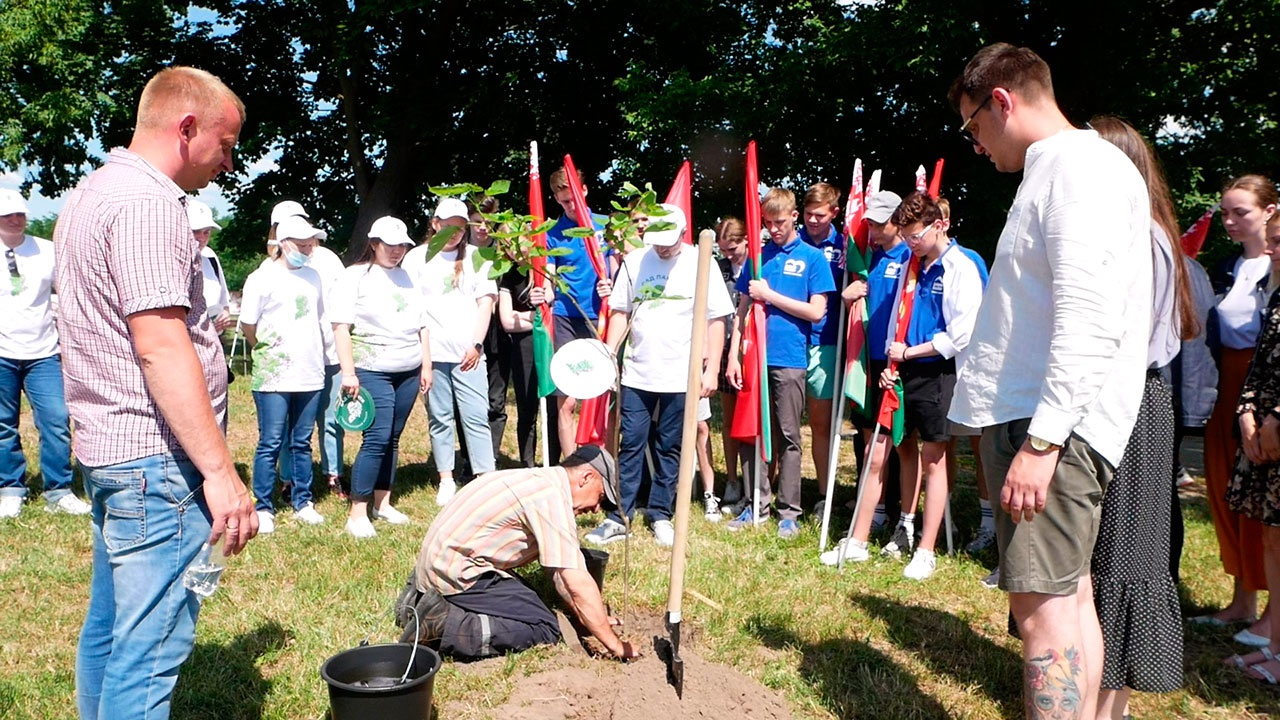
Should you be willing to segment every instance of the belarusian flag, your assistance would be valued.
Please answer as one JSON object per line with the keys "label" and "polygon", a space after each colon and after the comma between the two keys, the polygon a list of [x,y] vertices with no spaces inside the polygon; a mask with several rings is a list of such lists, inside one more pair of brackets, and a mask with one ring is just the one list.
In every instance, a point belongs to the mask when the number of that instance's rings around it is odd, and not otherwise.
{"label": "belarusian flag", "polygon": [[[866,331],[868,312],[865,297],[852,304],[849,311],[845,343],[847,353],[845,369],[844,395],[852,401],[855,410],[867,416],[868,370],[868,353]],[[844,232],[847,242],[844,260],[846,273],[865,282],[868,276],[870,260],[869,235],[865,220],[865,198],[863,193],[862,166],[860,159],[856,159],[845,214]]]}
{"label": "belarusian flag", "polygon": [[[919,269],[919,258],[913,254],[899,285],[900,293],[896,304],[894,342],[904,342],[912,315],[917,286]],[[902,406],[903,390],[900,378],[895,380],[894,387],[884,391],[877,420],[881,426],[889,428],[895,446],[900,444],[905,434],[904,412]],[[897,362],[888,362],[889,370],[896,370]]]}
{"label": "belarusian flag", "polygon": [[919,165],[915,173],[915,187],[917,191],[926,192],[927,188],[927,180],[926,171],[923,165]]}
{"label": "belarusian flag", "polygon": [[944,159],[941,158],[936,161],[934,173],[929,183],[927,193],[929,197],[936,201],[940,196],[940,187],[942,172],[944,165]]}
{"label": "belarusian flag", "polygon": [[[566,154],[564,161],[579,226],[589,230],[590,234],[583,238],[589,259],[599,279],[608,278],[608,268],[600,250],[593,218],[586,200],[580,177],[570,155]],[[605,442],[608,419],[608,407],[610,392],[606,391],[602,395],[585,400],[580,405],[579,418],[575,440],[579,445],[589,444],[603,446]],[[608,313],[607,303],[602,303],[599,314],[598,331],[601,338],[607,337]]]}
{"label": "belarusian flag", "polygon": [[1180,240],[1184,254],[1193,259],[1197,257],[1205,242],[1211,226],[1212,219],[1219,207],[1216,203],[1184,233]]}
{"label": "belarusian flag", "polygon": [[[741,344],[743,376],[743,386],[739,393],[731,429],[731,437],[749,442],[759,439],[761,458],[766,462],[771,461],[771,417],[768,386],[766,337],[767,333],[765,308],[762,302],[754,301],[745,322]],[[756,143],[752,139],[747,148],[746,182],[746,231],[753,279],[761,279],[761,214]]]}
{"label": "belarusian flag", "polygon": [[[553,393],[556,388],[551,376],[550,365],[554,350],[552,313],[550,304],[543,303],[533,314],[532,333],[535,367],[539,397],[545,397]],[[544,222],[543,199],[540,178],[538,150],[536,141],[530,143],[529,192],[529,206],[535,229]],[[546,259],[544,255],[535,255],[530,260],[530,285],[547,286]],[[533,239],[536,247],[546,250],[546,233],[538,233]]]}

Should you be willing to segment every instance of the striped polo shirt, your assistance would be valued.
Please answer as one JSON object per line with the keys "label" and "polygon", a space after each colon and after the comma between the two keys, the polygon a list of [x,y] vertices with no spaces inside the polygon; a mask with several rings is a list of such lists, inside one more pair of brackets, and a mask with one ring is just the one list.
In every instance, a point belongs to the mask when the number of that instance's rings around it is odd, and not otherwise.
{"label": "striped polo shirt", "polygon": [[422,544],[414,569],[420,590],[428,583],[443,595],[457,594],[468,589],[484,574],[495,571],[504,575],[537,559],[544,568],[586,568],[577,536],[576,520],[566,470],[558,466],[549,468],[524,468],[487,473],[464,486],[434,520]]}

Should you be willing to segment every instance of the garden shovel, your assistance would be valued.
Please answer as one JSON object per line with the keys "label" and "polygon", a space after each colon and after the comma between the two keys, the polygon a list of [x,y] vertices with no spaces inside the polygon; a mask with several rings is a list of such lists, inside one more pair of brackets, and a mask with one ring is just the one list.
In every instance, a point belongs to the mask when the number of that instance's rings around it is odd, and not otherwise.
{"label": "garden shovel", "polygon": [[655,639],[655,648],[667,664],[668,680],[676,690],[678,697],[682,698],[684,670],[683,661],[679,654],[685,560],[696,449],[697,407],[700,398],[707,325],[707,296],[711,255],[711,245],[714,240],[714,232],[706,230],[699,235],[697,282],[695,291],[688,382],[685,399],[680,459],[674,518],[674,538],[665,626],[669,634],[669,640]]}

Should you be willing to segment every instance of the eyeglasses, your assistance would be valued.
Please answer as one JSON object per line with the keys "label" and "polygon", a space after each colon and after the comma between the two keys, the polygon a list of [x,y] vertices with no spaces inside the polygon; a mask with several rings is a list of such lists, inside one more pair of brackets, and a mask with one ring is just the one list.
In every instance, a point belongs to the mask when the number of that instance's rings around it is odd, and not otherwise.
{"label": "eyeglasses", "polygon": [[935,227],[935,224],[930,224],[918,233],[910,235],[904,235],[900,232],[898,233],[898,237],[905,242],[918,242],[931,230]]}
{"label": "eyeglasses", "polygon": [[969,142],[974,145],[978,145],[978,142],[972,133],[968,128],[977,114],[990,103],[994,96],[989,94],[984,101],[971,113],[968,116],[958,130],[961,135]]}
{"label": "eyeglasses", "polygon": [[16,256],[13,249],[7,249],[5,255],[8,265],[9,272],[11,277],[16,278],[21,276],[16,260]]}

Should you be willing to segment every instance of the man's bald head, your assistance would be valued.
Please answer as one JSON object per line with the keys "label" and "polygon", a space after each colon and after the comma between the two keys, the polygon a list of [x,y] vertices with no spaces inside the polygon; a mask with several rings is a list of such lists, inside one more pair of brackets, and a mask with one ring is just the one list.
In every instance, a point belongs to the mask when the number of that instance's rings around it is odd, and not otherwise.
{"label": "man's bald head", "polygon": [[160,71],[145,86],[139,102],[135,127],[141,131],[162,131],[174,119],[188,113],[199,114],[205,111],[217,112],[227,102],[233,104],[239,114],[241,124],[245,119],[245,108],[243,102],[217,77],[206,71],[191,67],[175,66]]}

